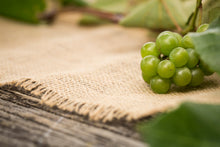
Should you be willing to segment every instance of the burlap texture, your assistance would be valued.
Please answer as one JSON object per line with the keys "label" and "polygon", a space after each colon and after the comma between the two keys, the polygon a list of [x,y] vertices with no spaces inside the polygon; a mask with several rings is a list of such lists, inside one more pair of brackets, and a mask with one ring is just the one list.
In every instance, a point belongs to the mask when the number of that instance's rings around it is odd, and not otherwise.
{"label": "burlap texture", "polygon": [[88,116],[93,120],[110,121],[117,119],[135,120],[158,112],[162,112],[174,107],[183,101],[191,101],[209,103],[220,103],[220,78],[216,75],[206,78],[202,86],[194,89],[188,88],[174,88],[167,94],[154,94],[146,83],[142,80],[140,66],[141,57],[140,54],[140,48],[148,39],[149,32],[143,29],[130,29],[121,27],[117,25],[109,25],[89,28],[87,27],[80,27],[76,25],[76,17],[68,14],[60,17],[52,26],[43,25],[33,26],[15,22],[0,17],[0,84],[1,88],[13,89],[41,98],[42,103],[51,106],[55,106],[60,109],[69,111]]}

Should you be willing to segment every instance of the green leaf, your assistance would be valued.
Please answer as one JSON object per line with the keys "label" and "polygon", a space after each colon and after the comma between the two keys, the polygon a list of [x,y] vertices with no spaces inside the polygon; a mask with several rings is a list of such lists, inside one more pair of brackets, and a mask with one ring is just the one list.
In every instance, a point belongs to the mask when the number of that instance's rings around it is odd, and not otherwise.
{"label": "green leaf", "polygon": [[65,6],[70,6],[71,5],[83,7],[88,5],[87,2],[86,2],[83,0],[60,0],[62,5]]}
{"label": "green leaf", "polygon": [[189,9],[187,9],[183,6],[187,6],[183,0],[174,0],[176,1],[170,0],[163,0],[166,5],[165,7],[161,1],[162,0],[149,0],[146,2],[144,2],[139,5],[124,18],[121,22],[121,24],[125,26],[136,27],[146,27],[154,29],[171,29],[175,27],[175,26],[171,20],[166,10],[166,6],[170,13],[179,25],[183,27],[187,20],[187,18],[190,13],[189,14]]}
{"label": "green leaf", "polygon": [[92,7],[103,11],[115,13],[122,13],[126,12],[129,5],[129,1],[127,0],[98,0],[90,6],[92,6]]}
{"label": "green leaf", "polygon": [[220,147],[220,116],[219,118],[220,110],[220,105],[197,104],[191,103],[184,103],[177,109],[166,114],[164,114],[151,121],[150,123],[143,123],[138,125],[138,129],[141,134],[143,139],[148,143],[149,143],[151,147]]}
{"label": "green leaf", "polygon": [[[112,0],[96,0],[94,3],[90,4],[90,8],[91,7],[98,10],[105,12],[113,13],[117,13],[124,14],[128,12],[135,6],[143,1],[147,1],[145,0]],[[107,21],[99,18],[95,16],[91,16],[85,15],[85,17],[84,15],[80,21],[80,24],[83,25],[93,25],[106,24]]]}
{"label": "green leaf", "polygon": [[184,12],[188,17],[193,13],[196,6],[196,0],[182,0],[180,1],[182,6],[182,7],[184,10]]}
{"label": "green leaf", "polygon": [[[106,12],[115,13],[124,13],[126,10],[128,6],[128,0],[96,0],[94,3],[90,4],[90,8],[91,7],[98,10]],[[81,25],[88,25],[92,26],[96,25],[105,24],[106,22],[106,20],[98,18],[98,17],[90,15],[84,15],[81,19],[79,23]]]}
{"label": "green leaf", "polygon": [[80,25],[88,26],[92,26],[104,24],[109,23],[107,20],[103,20],[99,18],[92,15],[86,15],[82,16],[82,17],[79,22]]}
{"label": "green leaf", "polygon": [[0,0],[0,15],[1,15],[19,20],[20,20],[33,23],[38,23],[39,21],[38,17],[45,9],[46,5],[44,0]]}
{"label": "green leaf", "polygon": [[218,0],[206,0],[205,2],[204,0],[203,9],[203,14],[202,18],[203,16],[202,21],[204,23],[209,23],[213,21],[215,19],[220,16],[220,1]]}
{"label": "green leaf", "polygon": [[220,74],[220,65],[219,67],[220,61],[220,17],[218,17],[212,24],[211,22],[209,29],[204,32],[200,33],[190,33],[190,35],[195,45],[195,48],[196,50],[199,54],[201,58],[205,63],[209,65],[211,69],[215,71],[219,74]]}
{"label": "green leaf", "polygon": [[144,1],[148,1],[146,0],[96,0],[91,6],[96,9],[97,9],[108,12],[115,13],[126,13],[128,12],[134,7],[138,4]]}

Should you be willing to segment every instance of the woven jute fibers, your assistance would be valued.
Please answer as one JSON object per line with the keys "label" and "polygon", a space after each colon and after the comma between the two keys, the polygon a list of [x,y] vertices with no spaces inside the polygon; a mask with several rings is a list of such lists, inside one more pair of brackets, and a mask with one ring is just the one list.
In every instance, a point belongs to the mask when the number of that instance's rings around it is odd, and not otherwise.
{"label": "woven jute fibers", "polygon": [[110,121],[117,119],[135,120],[155,113],[165,111],[176,106],[181,102],[185,101],[189,101],[209,103],[220,103],[220,80],[216,75],[206,78],[202,86],[195,89],[189,88],[174,88],[167,94],[159,95],[152,92],[147,84],[142,80],[140,66],[141,57],[140,54],[140,48],[145,42],[149,41],[149,32],[143,29],[130,29],[115,25],[108,25],[96,27],[81,27],[76,24],[76,16],[68,14],[61,16],[52,26],[42,25],[33,26],[11,21],[0,17],[0,81],[2,89],[14,89],[42,99],[41,103],[50,106],[55,106],[60,109],[77,113],[77,114],[86,115],[93,120]]}

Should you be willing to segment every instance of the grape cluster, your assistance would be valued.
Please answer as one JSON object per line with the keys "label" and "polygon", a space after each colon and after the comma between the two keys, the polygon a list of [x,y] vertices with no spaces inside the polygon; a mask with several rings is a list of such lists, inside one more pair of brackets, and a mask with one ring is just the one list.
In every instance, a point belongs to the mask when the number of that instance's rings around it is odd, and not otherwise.
{"label": "grape cluster", "polygon": [[[200,60],[199,56],[194,49],[194,45],[189,35],[185,35],[184,37],[177,33],[168,31],[164,31],[157,36],[156,42],[151,42],[145,43],[141,49],[141,54],[142,58],[141,63],[142,76],[145,82],[147,82],[155,93],[167,93],[169,90],[172,83],[178,86],[196,86],[200,85],[203,81],[205,75],[210,75],[213,73],[211,69],[201,60]],[[197,30],[197,32],[204,32],[208,27],[208,23],[200,26]]]}

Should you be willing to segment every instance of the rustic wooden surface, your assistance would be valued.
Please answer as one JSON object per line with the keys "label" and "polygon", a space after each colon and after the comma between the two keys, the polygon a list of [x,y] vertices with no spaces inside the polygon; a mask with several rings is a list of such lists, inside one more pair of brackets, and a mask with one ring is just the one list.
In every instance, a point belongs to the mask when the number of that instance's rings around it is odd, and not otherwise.
{"label": "rustic wooden surface", "polygon": [[66,146],[105,146],[114,147],[118,146],[135,147],[140,147],[147,146],[141,140],[139,135],[135,130],[135,122],[130,123],[119,121],[121,122],[116,122],[105,124],[97,122],[91,122],[86,118],[72,113],[61,111],[55,108],[49,108],[40,104],[40,99],[30,96],[28,96],[12,90],[6,90],[0,89],[0,147],[7,146]]}

